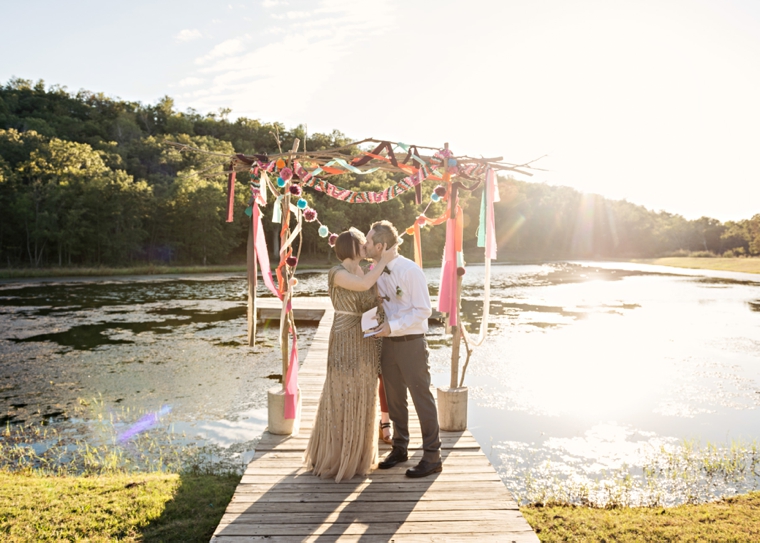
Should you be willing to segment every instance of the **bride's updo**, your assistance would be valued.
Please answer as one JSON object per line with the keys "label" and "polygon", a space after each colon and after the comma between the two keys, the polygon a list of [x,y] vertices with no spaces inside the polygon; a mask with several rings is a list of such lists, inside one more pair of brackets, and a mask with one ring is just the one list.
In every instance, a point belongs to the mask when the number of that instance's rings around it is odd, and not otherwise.
{"label": "bride's updo", "polygon": [[357,229],[352,227],[350,229],[339,234],[336,240],[334,249],[337,257],[340,261],[342,261],[348,258],[354,259],[361,254],[361,246],[366,243],[366,239],[363,233]]}

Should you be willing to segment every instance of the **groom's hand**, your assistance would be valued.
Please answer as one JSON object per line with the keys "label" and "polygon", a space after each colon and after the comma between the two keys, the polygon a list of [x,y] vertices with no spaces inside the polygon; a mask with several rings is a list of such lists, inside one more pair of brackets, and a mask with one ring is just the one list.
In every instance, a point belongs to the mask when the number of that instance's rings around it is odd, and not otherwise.
{"label": "groom's hand", "polygon": [[381,331],[376,334],[377,337],[386,337],[390,336],[391,330],[389,323],[386,320],[381,326],[380,330]]}

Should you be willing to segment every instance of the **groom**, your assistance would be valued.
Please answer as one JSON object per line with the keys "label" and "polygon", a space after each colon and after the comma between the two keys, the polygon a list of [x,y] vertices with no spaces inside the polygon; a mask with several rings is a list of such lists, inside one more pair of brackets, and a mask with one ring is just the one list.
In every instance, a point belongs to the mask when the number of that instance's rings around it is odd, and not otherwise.
{"label": "groom", "polygon": [[[420,422],[423,439],[423,457],[417,466],[407,470],[406,475],[413,478],[422,477],[442,471],[438,418],[436,404],[430,388],[431,380],[429,371],[427,343],[425,337],[428,327],[428,319],[432,312],[426,280],[420,267],[410,260],[402,256],[398,256],[387,264],[386,269],[377,282],[379,294],[383,299],[385,320],[377,337],[384,337],[381,358],[382,373],[390,417],[394,425],[393,447],[391,452],[379,465],[379,469],[387,469],[408,460],[407,450],[409,442],[407,388],[411,396]],[[380,221],[373,224],[366,237],[366,253],[369,258],[379,259],[385,243],[389,248],[398,243],[398,231],[389,221]]]}

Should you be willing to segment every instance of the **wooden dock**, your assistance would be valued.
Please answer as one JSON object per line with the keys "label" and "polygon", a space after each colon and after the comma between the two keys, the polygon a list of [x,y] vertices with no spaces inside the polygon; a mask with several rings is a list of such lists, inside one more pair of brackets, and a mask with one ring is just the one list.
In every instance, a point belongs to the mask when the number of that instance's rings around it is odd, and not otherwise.
{"label": "wooden dock", "polygon": [[[537,542],[538,538],[519,511],[516,503],[470,432],[441,432],[443,472],[422,479],[408,479],[404,471],[418,462],[422,455],[419,425],[410,401],[411,442],[409,448],[410,460],[387,470],[374,470],[366,477],[357,477],[337,484],[332,480],[319,479],[304,469],[302,459],[312,426],[325,377],[329,331],[333,320],[332,308],[327,298],[301,298],[293,305],[304,310],[321,311],[323,315],[299,375],[303,408],[299,434],[292,436],[277,436],[265,432],[212,539],[212,543],[332,541],[394,542]],[[391,447],[380,442],[380,457],[388,453]]]}

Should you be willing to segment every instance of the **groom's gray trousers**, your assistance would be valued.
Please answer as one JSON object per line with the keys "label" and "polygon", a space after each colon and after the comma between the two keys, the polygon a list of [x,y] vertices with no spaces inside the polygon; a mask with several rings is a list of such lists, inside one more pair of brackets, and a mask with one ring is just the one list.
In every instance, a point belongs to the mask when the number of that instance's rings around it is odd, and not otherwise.
{"label": "groom's gray trousers", "polygon": [[390,417],[393,423],[393,446],[408,450],[409,436],[407,388],[411,397],[420,422],[423,440],[423,459],[432,462],[441,461],[439,428],[436,404],[430,388],[431,382],[428,359],[429,353],[425,337],[421,334],[417,336],[384,337],[383,341],[381,361],[382,373]]}

